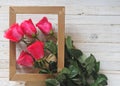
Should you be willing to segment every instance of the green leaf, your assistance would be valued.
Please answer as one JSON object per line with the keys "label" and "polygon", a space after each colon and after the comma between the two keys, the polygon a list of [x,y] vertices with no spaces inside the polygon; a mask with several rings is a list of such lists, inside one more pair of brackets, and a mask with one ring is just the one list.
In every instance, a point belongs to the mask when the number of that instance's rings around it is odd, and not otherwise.
{"label": "green leaf", "polygon": [[77,86],[72,80],[68,79],[67,81],[67,85],[65,86]]}
{"label": "green leaf", "polygon": [[57,45],[51,40],[46,42],[45,43],[45,49],[47,49],[52,53],[55,55],[57,54]]}
{"label": "green leaf", "polygon": [[59,73],[64,74],[70,74],[70,70],[67,68],[63,68],[61,72]]}
{"label": "green leaf", "polygon": [[41,59],[34,62],[34,67],[37,68],[44,68],[45,67],[45,63],[46,63],[44,59]]}
{"label": "green leaf", "polygon": [[78,62],[83,64],[84,62],[85,64],[86,57],[87,56],[83,54],[83,55],[78,58],[77,57]]}
{"label": "green leaf", "polygon": [[38,61],[35,61],[34,64],[35,69],[36,68],[40,68],[42,66],[40,65],[39,65]]}
{"label": "green leaf", "polygon": [[46,86],[60,86],[60,83],[55,79],[48,79],[44,82],[46,82]]}
{"label": "green leaf", "polygon": [[103,82],[107,80],[107,77],[103,74],[99,74],[97,80],[96,79],[97,83],[101,84]]}
{"label": "green leaf", "polygon": [[50,61],[49,63],[49,67],[50,71],[54,72],[53,73],[57,72],[57,63],[53,61]]}
{"label": "green leaf", "polygon": [[80,58],[83,54],[80,50],[76,49],[71,49],[70,52],[71,57],[78,58]]}
{"label": "green leaf", "polygon": [[60,72],[56,78],[60,83],[63,83],[64,82],[66,78],[65,74],[62,74]]}
{"label": "green leaf", "polygon": [[80,78],[73,78],[72,81],[77,85],[81,85],[82,81]]}
{"label": "green leaf", "polygon": [[106,76],[103,74],[99,74],[97,78],[94,83],[91,84],[91,86],[102,86],[107,85],[107,80],[108,80]]}
{"label": "green leaf", "polygon": [[51,72],[47,69],[42,69],[38,72],[44,74],[49,74]]}
{"label": "green leaf", "polygon": [[99,72],[100,66],[100,62],[96,62],[95,67],[95,71],[96,73]]}
{"label": "green leaf", "polygon": [[95,64],[93,63],[89,64],[86,68],[89,75],[90,74],[93,72]]}
{"label": "green leaf", "polygon": [[86,61],[86,65],[88,65],[92,63],[95,63],[96,61],[95,57],[91,54],[86,60],[85,63]]}
{"label": "green leaf", "polygon": [[85,61],[85,63],[88,74],[89,74],[93,73],[91,72],[94,71],[94,69],[96,61],[95,57],[91,54]]}
{"label": "green leaf", "polygon": [[68,49],[73,49],[73,43],[70,36],[67,36],[66,41],[67,50]]}
{"label": "green leaf", "polygon": [[78,67],[74,66],[75,65],[70,65],[69,70],[70,70],[70,74],[69,77],[72,78],[79,74],[79,70]]}

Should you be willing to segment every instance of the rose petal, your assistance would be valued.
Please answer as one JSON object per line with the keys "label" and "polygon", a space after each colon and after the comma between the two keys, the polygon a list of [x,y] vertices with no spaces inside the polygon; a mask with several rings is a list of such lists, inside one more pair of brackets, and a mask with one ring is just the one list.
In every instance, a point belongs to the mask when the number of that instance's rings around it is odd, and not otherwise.
{"label": "rose petal", "polygon": [[43,33],[47,35],[50,34],[50,33],[52,29],[52,24],[48,21],[47,17],[43,17],[36,25]]}
{"label": "rose petal", "polygon": [[21,27],[23,31],[25,34],[26,35],[29,37],[33,37],[37,32],[37,31],[31,19],[27,20],[26,20],[21,23]]}
{"label": "rose petal", "polygon": [[44,43],[40,41],[37,41],[35,42],[29,46],[27,48],[28,52],[36,59],[34,60],[38,60],[42,58],[43,58],[44,54]]}
{"label": "rose petal", "polygon": [[31,56],[31,55],[26,52],[22,51],[18,59],[17,60],[17,64],[24,66],[29,66],[27,67],[33,66],[33,60]]}
{"label": "rose petal", "polygon": [[14,42],[17,42],[21,40],[24,34],[22,30],[18,24],[16,24],[18,23],[14,24],[5,32],[4,37]]}

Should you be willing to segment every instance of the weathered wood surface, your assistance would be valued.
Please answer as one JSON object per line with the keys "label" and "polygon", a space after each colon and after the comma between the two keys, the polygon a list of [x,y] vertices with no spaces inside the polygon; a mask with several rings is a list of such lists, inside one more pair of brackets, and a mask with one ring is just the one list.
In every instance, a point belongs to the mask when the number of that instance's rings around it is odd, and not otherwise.
{"label": "weathered wood surface", "polygon": [[[71,35],[74,41],[75,46],[82,50],[87,56],[91,53],[93,53],[97,59],[101,61],[101,72],[106,74],[108,76],[109,80],[109,85],[107,86],[119,86],[120,84],[120,35],[120,0],[51,0],[4,0],[0,0],[0,49],[0,86],[25,86],[25,82],[16,82],[10,81],[8,80],[9,74],[9,45],[8,40],[4,39],[3,35],[5,30],[9,27],[9,6],[13,6],[11,5],[18,6],[65,6],[66,8],[66,17],[65,21],[66,25],[66,35]],[[33,17],[36,21],[38,17],[37,17],[33,15],[20,15],[19,21],[20,21],[28,17]],[[55,17],[51,16],[49,16],[50,20],[55,23],[56,23]]]}

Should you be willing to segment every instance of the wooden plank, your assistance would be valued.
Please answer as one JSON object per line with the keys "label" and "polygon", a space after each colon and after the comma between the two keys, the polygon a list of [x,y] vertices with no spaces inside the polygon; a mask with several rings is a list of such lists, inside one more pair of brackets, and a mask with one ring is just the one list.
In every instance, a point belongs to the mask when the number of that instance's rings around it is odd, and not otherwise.
{"label": "wooden plank", "polygon": [[0,43],[0,51],[2,51],[7,50],[8,52],[9,45],[8,41],[0,41],[1,45]]}
{"label": "wooden plank", "polygon": [[74,43],[75,46],[85,52],[89,52],[93,53],[94,52],[101,53],[99,52],[103,53],[101,52],[106,53],[112,53],[110,54],[116,53],[120,53],[120,44],[118,43]]}
{"label": "wooden plank", "polygon": [[0,78],[0,83],[2,83],[4,81],[9,81],[8,76],[7,78],[1,77]]}
{"label": "wooden plank", "polygon": [[73,41],[79,43],[79,42],[84,43],[120,43],[119,36],[120,38],[120,34],[114,34],[110,33],[112,34],[109,34],[105,33],[107,34],[103,33],[98,33],[92,32],[94,33],[69,33],[65,34],[68,36],[68,35],[72,37]]}
{"label": "wooden plank", "polygon": [[0,60],[0,69],[8,69],[9,67],[9,61],[7,60]]}
{"label": "wooden plank", "polygon": [[[85,15],[116,15],[114,16],[119,15],[120,15],[120,7],[118,6],[76,6],[78,5],[74,6],[73,5],[67,6],[65,4],[66,10],[66,14],[70,14]],[[1,6],[0,9],[0,13],[4,14],[8,14],[9,11],[8,10],[9,6]]]}
{"label": "wooden plank", "polygon": [[[64,5],[66,9],[66,14],[82,15],[94,15],[92,16],[96,15],[100,15],[98,16],[102,15],[111,16],[109,15],[113,16],[117,16],[120,15],[120,6],[106,6],[108,5],[104,6],[82,6],[72,5],[72,4],[68,6],[66,5]],[[0,13],[3,14],[8,14],[9,10],[8,11],[9,7],[10,6],[1,6],[0,9]]]}
{"label": "wooden plank", "polygon": [[[4,37],[4,34],[5,32],[0,32],[1,36],[0,36],[0,42],[2,42],[5,43],[6,42],[6,44],[7,44],[8,41],[10,41]],[[6,45],[7,46],[7,45]]]}
{"label": "wooden plank", "polygon": [[8,49],[6,50],[0,50],[0,60],[3,59],[4,59],[8,60],[9,58],[9,50]]}
{"label": "wooden plank", "polygon": [[[101,70],[103,71],[107,71],[105,70],[109,71],[119,71],[120,74],[120,61],[101,61]],[[111,67],[110,68],[110,66],[111,66]],[[113,72],[113,73],[114,73],[115,72]]]}
{"label": "wooden plank", "polygon": [[[120,25],[80,25],[82,24],[77,25],[71,24],[67,24],[66,27],[65,31],[66,29],[66,33],[81,33],[79,34],[84,33],[95,33],[99,34],[100,33],[109,34],[113,34],[117,33],[115,34],[120,33]],[[55,26],[55,28],[56,28],[56,27]]]}
{"label": "wooden plank", "polygon": [[102,6],[79,6],[75,5],[77,6],[69,5],[71,6],[66,6],[66,14],[69,14],[74,15],[72,14],[77,15],[81,15],[81,16],[86,15],[89,16],[87,15],[91,16],[89,15],[96,16],[119,16],[120,14],[120,6],[106,6],[108,5]]}
{"label": "wooden plank", "polygon": [[119,6],[120,5],[119,1],[120,2],[119,0],[95,0],[97,1],[92,0],[88,1],[89,0],[75,0],[77,1],[69,0],[70,1],[59,0],[55,1],[57,0],[53,0],[51,3],[51,0],[46,0],[48,1],[42,0],[37,0],[33,1],[31,0],[27,0],[23,1],[23,0],[22,1],[16,0],[12,0],[8,1],[4,0],[1,0],[0,4],[4,5],[8,5],[23,6],[23,5],[26,6],[24,5],[29,6],[29,5],[36,6],[34,5],[38,6],[43,5],[41,6],[45,5],[43,6],[48,5],[52,5],[50,6],[57,5],[63,5],[61,6],[66,5],[75,5],[82,6],[80,5],[91,6],[106,6],[104,5],[113,6]]}
{"label": "wooden plank", "polygon": [[[0,31],[6,31],[4,30],[8,29],[9,24],[8,21],[9,19],[8,14],[4,14],[0,13],[0,21],[1,19],[0,24]],[[3,28],[6,27],[8,28]]]}
{"label": "wooden plank", "polygon": [[120,74],[106,74],[108,78],[108,86],[119,86],[120,84],[119,79],[120,81]]}
{"label": "wooden plank", "polygon": [[40,81],[38,82],[26,82],[25,86],[46,86],[45,83],[46,82],[42,82]]}
{"label": "wooden plank", "polygon": [[3,86],[25,86],[25,82],[21,82],[23,81],[19,82],[9,81],[2,81],[4,80],[0,81],[0,85]]}
{"label": "wooden plank", "polygon": [[9,70],[7,69],[0,69],[0,78],[8,78],[9,76]]}
{"label": "wooden plank", "polygon": [[0,23],[1,23],[6,20],[9,19],[9,15],[5,13],[0,13],[0,19],[4,21],[1,21]]}
{"label": "wooden plank", "polygon": [[[31,14],[58,14],[60,10],[61,12],[63,6],[56,6],[56,7],[55,6],[12,6],[10,8],[15,11],[16,14],[30,14],[31,13]],[[31,9],[31,10],[28,10],[28,9]],[[39,7],[41,7],[39,8]],[[40,8],[42,8],[40,9]]]}
{"label": "wooden plank", "polygon": [[1,5],[0,8],[0,14],[8,14],[9,12],[9,6],[5,6]]}
{"label": "wooden plank", "polygon": [[114,61],[112,62],[116,61],[120,61],[120,53],[116,53],[106,52],[84,52],[85,55],[88,56],[91,54],[93,54],[99,62],[99,60],[102,61]]}
{"label": "wooden plank", "polygon": [[96,25],[105,24],[120,24],[120,16],[85,16],[75,15],[77,16],[71,15],[67,15],[66,18],[66,24],[98,24]]}

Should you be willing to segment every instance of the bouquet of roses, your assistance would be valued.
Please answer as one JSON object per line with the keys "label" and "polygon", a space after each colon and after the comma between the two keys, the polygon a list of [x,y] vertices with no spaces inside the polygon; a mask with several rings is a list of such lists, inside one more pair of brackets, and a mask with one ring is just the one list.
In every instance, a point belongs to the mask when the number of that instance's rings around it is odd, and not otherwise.
{"label": "bouquet of roses", "polygon": [[[24,42],[26,46],[24,50],[23,49],[19,56],[16,62],[20,65],[29,67],[34,66],[38,68],[43,69],[47,71],[52,71],[56,72],[56,63],[57,49],[57,45],[56,43],[57,41],[55,37],[53,32],[52,24],[48,21],[47,17],[43,17],[36,25],[36,26],[36,28],[35,25],[34,25],[31,19],[23,21],[20,25],[17,23],[14,24],[5,32],[4,37],[12,41],[17,43]],[[44,41],[42,41],[39,37],[39,31],[40,30],[47,38],[49,38]],[[54,40],[47,40],[52,36],[54,37]],[[54,69],[51,69],[51,65],[54,65]],[[37,26],[38,28],[39,30],[38,30],[37,31],[37,27],[36,29]],[[39,71],[41,72],[44,70]]]}
{"label": "bouquet of roses", "polygon": [[[50,74],[54,77],[45,80],[47,86],[89,86],[103,86],[107,85],[107,77],[103,74],[99,73],[100,66],[100,62],[96,60],[94,56],[92,54],[88,57],[85,56],[82,51],[74,47],[73,42],[70,36],[66,37],[65,40],[65,67],[59,73],[55,74],[53,74],[57,72],[57,38],[55,33],[53,29],[52,23],[48,21],[47,17],[43,17],[36,25],[36,27],[33,23],[31,19],[23,21],[20,25],[16,23],[14,24],[5,32],[4,37],[14,42],[18,43],[22,42],[25,43],[26,47],[21,51],[19,56],[16,62],[17,62],[18,65],[22,65],[23,66],[39,68],[39,73]],[[45,39],[46,40],[42,40],[39,36],[39,33],[40,31],[42,32]]]}

